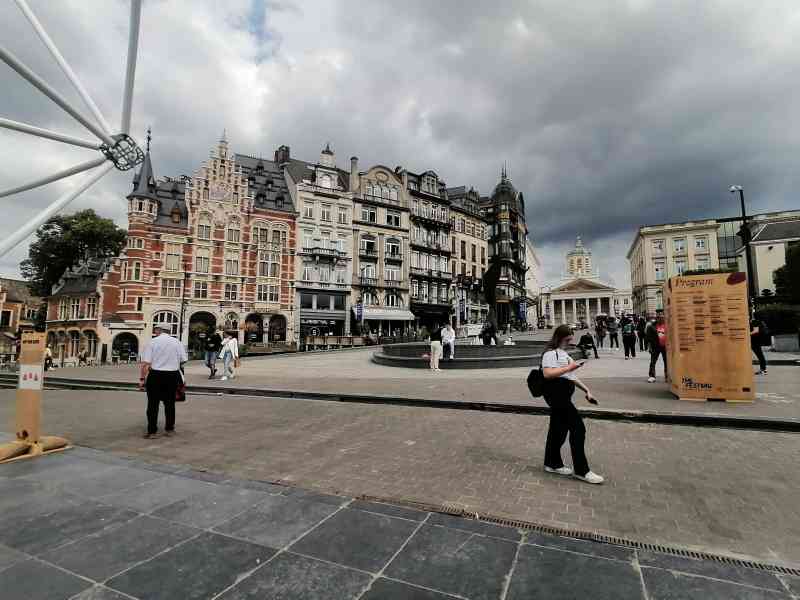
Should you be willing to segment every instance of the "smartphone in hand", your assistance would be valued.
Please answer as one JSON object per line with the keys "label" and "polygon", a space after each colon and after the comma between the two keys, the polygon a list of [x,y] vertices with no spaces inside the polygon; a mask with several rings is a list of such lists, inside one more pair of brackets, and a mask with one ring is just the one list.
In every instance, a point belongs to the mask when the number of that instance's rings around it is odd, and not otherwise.
{"label": "smartphone in hand", "polygon": [[585,365],[586,361],[584,360],[579,360],[581,361],[576,361],[576,368],[579,368]]}
{"label": "smartphone in hand", "polygon": [[590,404],[594,405],[598,405],[598,404],[597,400],[593,397],[589,396],[587,396],[587,400]]}

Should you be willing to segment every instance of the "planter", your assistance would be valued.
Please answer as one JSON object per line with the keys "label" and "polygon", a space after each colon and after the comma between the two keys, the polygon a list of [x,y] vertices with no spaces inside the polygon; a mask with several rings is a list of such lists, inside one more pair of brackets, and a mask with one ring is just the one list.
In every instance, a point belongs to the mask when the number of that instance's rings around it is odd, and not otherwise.
{"label": "planter", "polygon": [[776,352],[796,352],[800,351],[800,335],[796,334],[781,334],[773,335],[773,350]]}

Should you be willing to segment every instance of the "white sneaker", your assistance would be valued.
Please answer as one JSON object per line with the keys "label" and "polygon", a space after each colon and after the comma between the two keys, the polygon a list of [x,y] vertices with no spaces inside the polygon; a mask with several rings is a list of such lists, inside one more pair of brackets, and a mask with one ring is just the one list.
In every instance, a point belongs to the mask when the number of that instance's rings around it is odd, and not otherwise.
{"label": "white sneaker", "polygon": [[220,380],[222,381],[226,381],[228,378],[227,376],[223,376]]}
{"label": "white sneaker", "polygon": [[545,472],[567,476],[573,475],[573,469],[569,467],[565,466],[558,468],[553,468],[545,466],[544,468]]}
{"label": "white sneaker", "polygon": [[574,477],[585,482],[592,484],[601,484],[604,482],[604,478],[601,476],[596,474],[591,471],[589,471],[586,475],[582,476],[576,474]]}
{"label": "white sneaker", "polygon": [[656,381],[654,377],[649,377],[647,381],[649,382],[647,383],[654,383]]}

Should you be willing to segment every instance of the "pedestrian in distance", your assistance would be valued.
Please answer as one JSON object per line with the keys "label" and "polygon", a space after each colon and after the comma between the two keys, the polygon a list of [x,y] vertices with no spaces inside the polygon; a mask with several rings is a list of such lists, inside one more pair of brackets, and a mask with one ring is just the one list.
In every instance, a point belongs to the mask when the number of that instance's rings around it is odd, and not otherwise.
{"label": "pedestrian in distance", "polygon": [[650,354],[650,362],[648,382],[651,383],[655,382],[655,375],[656,365],[660,356],[663,360],[665,381],[668,381],[668,370],[666,348],[667,341],[666,328],[663,311],[658,311],[655,322],[648,323],[645,333]]}
{"label": "pedestrian in distance", "polygon": [[[543,396],[551,411],[545,450],[544,468],[546,472],[566,476],[573,476],[590,484],[601,484],[605,479],[590,470],[585,453],[585,428],[582,418],[571,400],[577,386],[584,392],[589,403],[598,404],[588,387],[578,379],[576,371],[583,366],[584,361],[576,362],[569,356],[567,349],[573,339],[571,327],[562,324],[554,332],[541,361],[543,384]],[[573,469],[564,465],[561,455],[561,449],[568,435],[573,462]]]}
{"label": "pedestrian in distance", "polygon": [[608,317],[606,326],[608,331],[609,339],[609,347],[613,349],[615,347],[619,349],[618,325],[617,321],[615,317]]}
{"label": "pedestrian in distance", "polygon": [[762,345],[770,345],[770,337],[768,329],[764,322],[754,317],[750,325],[750,329],[751,349],[756,356],[759,362],[759,370],[754,374],[759,375],[767,375],[767,363],[762,349]]}
{"label": "pedestrian in distance", "polygon": [[636,326],[636,330],[639,343],[639,347],[640,351],[644,352],[647,348],[646,343],[645,330],[647,323],[646,316],[642,315],[637,317]]}
{"label": "pedestrian in distance", "polygon": [[599,347],[602,348],[604,347],[604,342],[606,335],[606,330],[604,322],[601,320],[597,320],[596,330],[597,342]]}
{"label": "pedestrian in distance", "polygon": [[590,332],[586,331],[579,340],[578,347],[582,353],[583,359],[587,359],[589,356],[588,350],[593,350],[595,359],[599,358],[596,345],[592,336]]}
{"label": "pedestrian in distance", "polygon": [[210,371],[209,379],[213,379],[217,373],[216,362],[220,352],[222,344],[222,339],[218,331],[214,330],[205,340],[205,363]]}
{"label": "pedestrian in distance", "polygon": [[448,323],[442,332],[442,341],[444,353],[444,357],[450,361],[454,360],[456,333],[449,321]]}
{"label": "pedestrian in distance", "polygon": [[625,360],[636,357],[636,333],[634,321],[629,317],[623,317],[620,323],[620,329],[621,329],[623,345],[625,354]]}
{"label": "pedestrian in distance", "polygon": [[141,355],[139,390],[147,390],[147,433],[143,436],[148,439],[157,436],[159,407],[163,402],[165,417],[165,435],[171,436],[175,428],[175,404],[177,390],[182,380],[181,367],[188,359],[186,349],[179,340],[169,335],[157,325],[153,328],[154,337],[147,345]]}
{"label": "pedestrian in distance", "polygon": [[437,324],[434,325],[430,332],[430,360],[429,364],[431,370],[436,372],[440,371],[439,367],[439,363],[442,353],[442,328]]}
{"label": "pedestrian in distance", "polygon": [[44,371],[47,371],[52,368],[53,364],[53,358],[52,349],[50,345],[48,345],[45,350],[44,367]]}
{"label": "pedestrian in distance", "polygon": [[223,381],[235,378],[235,373],[234,368],[239,366],[239,359],[238,340],[232,331],[225,331],[223,340],[219,356],[223,361],[223,375],[221,379]]}

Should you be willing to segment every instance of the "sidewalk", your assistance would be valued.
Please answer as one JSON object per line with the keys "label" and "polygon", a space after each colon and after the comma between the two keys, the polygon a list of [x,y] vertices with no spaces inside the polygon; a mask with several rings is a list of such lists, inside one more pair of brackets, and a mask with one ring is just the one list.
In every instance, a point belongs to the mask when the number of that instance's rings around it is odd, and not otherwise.
{"label": "sidewalk", "polygon": [[58,454],[0,466],[0,588],[7,597],[31,600],[241,599],[250,598],[365,600],[407,600],[568,598],[665,600],[671,598],[714,600],[735,598],[787,600],[800,593],[800,578],[716,562],[547,535],[450,516],[253,481],[240,480],[188,470],[180,466],[148,464],[85,448],[75,448]]}

